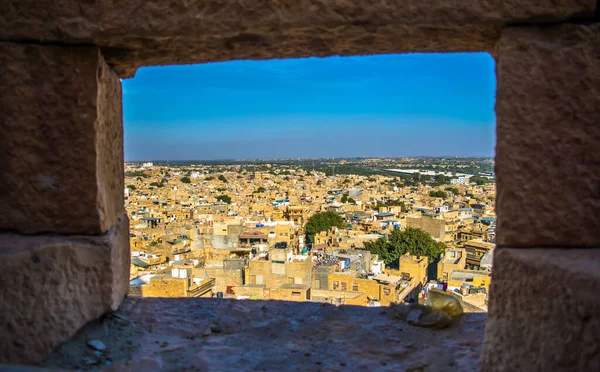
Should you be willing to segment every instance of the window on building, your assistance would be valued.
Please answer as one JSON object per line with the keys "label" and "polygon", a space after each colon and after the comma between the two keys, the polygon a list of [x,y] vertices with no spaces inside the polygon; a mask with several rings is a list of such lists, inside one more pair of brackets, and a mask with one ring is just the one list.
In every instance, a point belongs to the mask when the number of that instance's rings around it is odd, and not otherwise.
{"label": "window on building", "polygon": [[383,293],[386,295],[390,295],[391,291],[390,288],[383,288]]}
{"label": "window on building", "polygon": [[333,281],[333,290],[337,290],[339,287],[339,282],[337,281]]}
{"label": "window on building", "polygon": [[346,291],[347,289],[347,284],[346,282],[342,282],[341,285],[341,290]]}
{"label": "window on building", "polygon": [[352,290],[355,291],[359,291],[359,287],[358,284],[354,283],[352,287]]}
{"label": "window on building", "polygon": [[301,292],[293,291],[292,293],[292,297],[295,298],[300,298],[301,296]]}

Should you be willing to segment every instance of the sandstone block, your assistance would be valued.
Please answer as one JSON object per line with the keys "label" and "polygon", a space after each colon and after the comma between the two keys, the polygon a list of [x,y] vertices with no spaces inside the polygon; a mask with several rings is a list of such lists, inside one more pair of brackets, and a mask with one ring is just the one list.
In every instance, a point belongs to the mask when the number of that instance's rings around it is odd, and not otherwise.
{"label": "sandstone block", "polygon": [[117,309],[126,295],[129,285],[129,221],[123,215],[121,220],[105,234],[100,236],[66,236],[40,235],[32,236],[10,233],[0,234],[0,317],[0,363],[21,363],[30,364],[42,362],[52,350],[75,334],[77,330],[88,322],[109,311]]}
{"label": "sandstone block", "polygon": [[41,233],[46,232],[80,234],[102,234],[115,224],[124,212],[123,191],[123,139],[121,87],[119,78],[104,61],[97,48],[76,46],[70,47],[0,43],[0,84],[4,92],[0,95],[0,139],[0,167],[2,174],[0,181],[0,204],[4,206],[0,218],[0,228],[25,233]]}
{"label": "sandstone block", "polygon": [[600,298],[597,290],[600,285],[600,249],[534,249],[497,248],[495,256],[494,268],[484,346],[480,367],[481,371],[600,371]]}
{"label": "sandstone block", "polygon": [[346,1],[322,0],[212,0],[194,1],[178,0],[130,1],[110,0],[80,5],[77,1],[29,0],[4,0],[0,6],[0,39],[5,40],[29,40],[58,43],[86,43],[100,46],[109,62],[121,76],[132,76],[137,67],[148,65],[209,62],[218,60],[279,58],[428,51],[432,52],[491,50],[505,24],[550,22],[554,23],[572,19],[592,20],[597,0],[408,0],[396,1],[368,0]]}
{"label": "sandstone block", "polygon": [[600,24],[584,25],[565,24],[557,26],[507,28],[496,47],[497,69],[497,93],[496,97],[497,137],[496,155],[498,242],[499,246],[526,247],[540,246],[579,247],[600,246],[600,216],[597,212],[600,206],[600,107]]}

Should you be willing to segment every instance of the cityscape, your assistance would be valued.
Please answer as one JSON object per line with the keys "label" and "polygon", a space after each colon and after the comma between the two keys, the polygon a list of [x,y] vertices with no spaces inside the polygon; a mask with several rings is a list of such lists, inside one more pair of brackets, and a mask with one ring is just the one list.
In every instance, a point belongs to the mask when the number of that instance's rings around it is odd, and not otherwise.
{"label": "cityscape", "polygon": [[465,312],[486,312],[495,243],[495,188],[492,157],[399,157],[395,158],[291,159],[129,162],[125,167],[125,204],[130,223],[131,266],[130,296],[153,297],[202,297],[244,300],[270,300],[303,301],[374,307],[406,303],[425,303],[432,287],[444,291],[457,299]]}

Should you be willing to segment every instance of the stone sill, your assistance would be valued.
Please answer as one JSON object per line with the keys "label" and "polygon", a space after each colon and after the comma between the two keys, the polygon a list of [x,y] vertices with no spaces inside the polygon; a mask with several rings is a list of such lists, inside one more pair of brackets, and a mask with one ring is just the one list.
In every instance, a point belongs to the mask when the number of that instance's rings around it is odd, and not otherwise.
{"label": "stone sill", "polygon": [[[41,367],[63,369],[103,370],[108,371],[199,370],[237,371],[244,370],[262,371],[297,370],[352,370],[359,369],[391,371],[442,371],[446,370],[477,371],[487,314],[469,313],[447,329],[437,330],[412,326],[394,316],[394,311],[388,307],[374,308],[277,301],[224,300],[193,298],[127,298],[116,316],[110,314],[87,325],[52,355]],[[101,340],[107,347],[99,365],[89,364],[95,357],[86,343],[93,339]]]}

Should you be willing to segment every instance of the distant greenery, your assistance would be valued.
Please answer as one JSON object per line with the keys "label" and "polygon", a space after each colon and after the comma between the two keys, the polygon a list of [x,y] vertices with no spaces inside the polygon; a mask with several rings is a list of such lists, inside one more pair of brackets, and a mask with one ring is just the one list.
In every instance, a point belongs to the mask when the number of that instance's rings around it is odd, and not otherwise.
{"label": "distant greenery", "polygon": [[493,181],[485,177],[474,176],[470,178],[469,181],[470,182],[476,183],[476,185],[484,185],[490,183],[494,182]]}
{"label": "distant greenery", "polygon": [[429,194],[430,197],[443,198],[443,199],[447,198],[447,193],[443,191],[431,191]]}
{"label": "distant greenery", "polygon": [[216,197],[217,200],[229,204],[231,203],[231,198],[227,195],[223,194]]}
{"label": "distant greenery", "polygon": [[262,187],[260,187],[253,193],[263,193],[267,190],[265,188],[261,186]]}
{"label": "distant greenery", "polygon": [[430,263],[436,261],[445,250],[447,246],[443,243],[437,242],[426,232],[417,228],[408,228],[404,230],[394,230],[386,237],[382,237],[374,241],[368,241],[364,242],[364,248],[376,255],[388,265],[394,267],[399,267],[399,257],[407,253],[418,256],[427,256]]}
{"label": "distant greenery", "polygon": [[210,181],[216,179],[212,176],[208,176],[210,177],[206,177],[205,180],[206,181]]}
{"label": "distant greenery", "polygon": [[467,193],[466,196],[472,198],[476,198],[474,194],[471,193]]}
{"label": "distant greenery", "polygon": [[134,190],[136,190],[136,187],[133,185],[127,185],[127,188],[133,191]]}
{"label": "distant greenery", "polygon": [[184,183],[188,184],[192,182],[191,181],[189,177],[184,177],[179,180],[183,183]]}
{"label": "distant greenery", "polygon": [[404,201],[396,200],[389,200],[386,202],[377,202],[375,209],[379,211],[382,207],[388,207],[399,206],[401,207],[401,211],[406,211],[407,209],[405,204]]}
{"label": "distant greenery", "polygon": [[219,192],[222,192],[226,190],[226,188],[217,188],[215,189]]}
{"label": "distant greenery", "polygon": [[454,187],[449,187],[444,190],[451,192],[454,195],[458,196],[459,195],[459,191],[458,188]]}
{"label": "distant greenery", "polygon": [[142,171],[126,171],[125,173],[125,177],[141,177],[145,178],[149,177]]}
{"label": "distant greenery", "polygon": [[149,185],[152,186],[161,188],[165,186],[164,185],[163,183],[153,182]]}
{"label": "distant greenery", "polygon": [[320,232],[329,230],[331,227],[336,226],[339,228],[344,228],[344,221],[340,215],[334,212],[330,211],[325,212],[320,212],[313,215],[308,219],[306,226],[306,232],[307,238],[309,242],[314,242],[314,236]]}
{"label": "distant greenery", "polygon": [[340,202],[345,203],[355,204],[356,202],[353,198],[346,196],[348,195],[343,195]]}
{"label": "distant greenery", "polygon": [[222,175],[219,175],[218,178],[218,180],[223,182],[226,183],[229,181]]}

